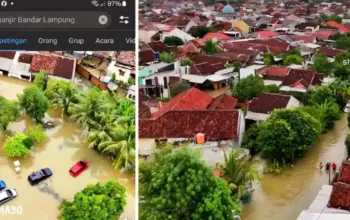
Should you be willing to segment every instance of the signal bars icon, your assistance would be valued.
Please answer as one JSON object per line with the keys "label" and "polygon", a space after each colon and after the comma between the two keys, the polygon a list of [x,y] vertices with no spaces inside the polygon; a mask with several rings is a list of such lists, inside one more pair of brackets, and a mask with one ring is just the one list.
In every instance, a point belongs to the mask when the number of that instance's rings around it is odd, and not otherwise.
{"label": "signal bars icon", "polygon": [[91,1],[92,5],[94,5],[96,7],[102,7],[106,6],[106,2],[105,1],[101,3],[97,0],[93,0]]}

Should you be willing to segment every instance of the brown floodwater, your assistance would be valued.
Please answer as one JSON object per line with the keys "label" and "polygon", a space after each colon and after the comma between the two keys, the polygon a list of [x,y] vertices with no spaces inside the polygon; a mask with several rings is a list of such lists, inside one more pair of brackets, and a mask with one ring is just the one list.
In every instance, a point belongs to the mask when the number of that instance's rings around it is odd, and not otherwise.
{"label": "brown floodwater", "polygon": [[335,128],[322,135],[316,143],[310,150],[304,158],[298,160],[294,167],[284,170],[282,174],[276,175],[266,174],[261,181],[255,188],[252,201],[243,207],[242,220],[296,220],[302,210],[307,209],[312,202],[323,185],[327,185],[329,181],[329,175],[324,170],[320,171],[318,168],[320,161],[325,165],[327,161],[337,163],[338,167],[346,157],[346,148],[344,143],[346,135],[348,131],[346,116],[345,113],[340,120],[335,123]]}
{"label": "brown floodwater", "polygon": [[[44,143],[33,147],[31,155],[20,160],[22,171],[17,175],[14,170],[13,159],[6,157],[2,149],[4,134],[0,134],[0,178],[6,182],[8,188],[15,188],[18,193],[18,197],[3,206],[21,206],[23,210],[22,215],[2,215],[0,212],[0,219],[13,220],[52,220],[56,219],[60,212],[57,208],[63,199],[73,200],[75,194],[87,186],[87,184],[100,182],[103,183],[109,180],[115,180],[123,184],[127,189],[127,203],[123,215],[135,219],[135,180],[133,175],[121,173],[113,169],[110,161],[95,151],[88,148],[86,143],[81,139],[81,128],[74,123],[62,119],[60,112],[51,109],[47,115],[60,125],[52,129],[46,131],[48,136]],[[10,99],[16,99],[16,95],[21,93],[24,88],[31,85],[27,82],[0,76],[0,95]],[[48,167],[53,171],[53,176],[37,186],[32,186],[27,182],[27,177],[31,172]],[[11,124],[9,128],[9,132],[23,132],[34,124],[32,120],[24,116],[17,121]],[[90,163],[89,168],[76,178],[71,177],[67,170],[79,160],[86,160]]]}

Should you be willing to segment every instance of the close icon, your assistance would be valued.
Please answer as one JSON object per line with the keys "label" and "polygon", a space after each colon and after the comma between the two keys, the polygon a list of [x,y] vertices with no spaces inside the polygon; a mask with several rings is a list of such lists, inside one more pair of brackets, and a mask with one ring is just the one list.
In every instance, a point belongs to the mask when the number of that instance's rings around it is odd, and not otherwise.
{"label": "close icon", "polygon": [[99,16],[98,20],[100,24],[104,25],[107,24],[108,20],[107,16],[103,15],[102,15],[100,16]]}

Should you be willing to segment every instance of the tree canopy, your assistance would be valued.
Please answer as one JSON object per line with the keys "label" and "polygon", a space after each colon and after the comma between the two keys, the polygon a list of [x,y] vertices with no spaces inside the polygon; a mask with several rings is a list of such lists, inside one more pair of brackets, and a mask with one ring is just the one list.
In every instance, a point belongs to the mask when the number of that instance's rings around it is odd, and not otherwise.
{"label": "tree canopy", "polygon": [[140,220],[167,219],[187,219],[200,220],[205,219],[228,220],[233,220],[235,215],[239,215],[240,209],[236,201],[232,199],[230,190],[224,181],[214,176],[212,170],[201,161],[199,152],[194,151],[187,148],[181,148],[169,153],[156,153],[154,160],[140,162],[140,195],[144,198],[140,203]]}
{"label": "tree canopy", "polygon": [[0,97],[0,129],[6,130],[9,124],[14,121],[19,117],[19,112],[20,114],[18,103],[14,102],[15,101],[10,101],[5,98],[1,96]]}
{"label": "tree canopy", "polygon": [[263,124],[258,137],[259,145],[262,146],[262,150],[263,156],[274,160],[286,162],[294,162],[296,158],[304,155],[312,144],[313,144],[322,132],[322,126],[320,122],[307,113],[298,108],[290,108],[286,109],[274,110],[267,121]]}
{"label": "tree canopy", "polygon": [[180,38],[176,36],[168,36],[166,37],[165,37],[163,42],[168,46],[177,46],[184,45],[184,41]]}
{"label": "tree canopy", "polygon": [[28,144],[27,146],[26,142],[28,142],[28,138],[26,135],[19,133],[18,133],[13,136],[6,139],[4,145],[4,151],[8,157],[19,157],[28,156],[30,153],[30,147],[33,145]]}
{"label": "tree canopy", "polygon": [[235,84],[232,91],[232,96],[234,96],[241,100],[251,99],[260,95],[260,94],[263,90],[265,88],[263,78],[258,75],[252,76],[254,75],[251,75],[247,77],[240,80],[236,83]]}
{"label": "tree canopy", "polygon": [[160,56],[159,60],[166,63],[171,63],[175,61],[175,58],[173,53],[162,52],[160,55]]}
{"label": "tree canopy", "polygon": [[25,110],[27,115],[28,115],[37,121],[41,121],[45,116],[45,113],[48,111],[49,107],[49,101],[41,90],[37,87],[28,87],[30,88],[25,88],[23,94],[19,96],[19,102],[21,107]]}
{"label": "tree canopy", "polygon": [[194,32],[193,30],[192,36],[196,38],[202,38],[208,33],[211,31],[209,27],[203,26],[197,26],[196,28],[195,26]]}
{"label": "tree canopy", "polygon": [[303,61],[302,57],[296,54],[291,54],[293,55],[288,55],[283,61],[283,65],[288,66],[289,66],[293,64],[298,64],[298,65],[302,64]]}
{"label": "tree canopy", "polygon": [[59,217],[60,220],[71,220],[75,219],[84,220],[106,220],[117,219],[123,211],[126,204],[126,190],[124,186],[117,182],[113,181],[108,181],[103,185],[99,183],[95,184],[90,184],[80,192],[75,195],[73,201],[69,201],[65,200],[60,206],[61,214]]}
{"label": "tree canopy", "polygon": [[184,91],[185,91],[190,88],[190,85],[185,81],[179,81],[171,85],[170,86],[170,92],[172,97],[174,97]]}
{"label": "tree canopy", "polygon": [[327,75],[327,76],[332,74],[334,66],[333,67],[333,63],[329,62],[327,57],[325,55],[321,54],[316,54],[314,58],[314,63],[311,67],[311,69],[317,72],[324,73]]}
{"label": "tree canopy", "polygon": [[48,75],[47,71],[41,70],[40,72],[36,74],[34,81],[34,83],[37,87],[43,91],[45,90],[47,85],[48,79]]}
{"label": "tree canopy", "polygon": [[207,54],[212,55],[210,54],[214,54],[218,52],[217,45],[217,41],[213,39],[207,39],[209,40],[205,41],[205,45],[203,49],[203,51]]}

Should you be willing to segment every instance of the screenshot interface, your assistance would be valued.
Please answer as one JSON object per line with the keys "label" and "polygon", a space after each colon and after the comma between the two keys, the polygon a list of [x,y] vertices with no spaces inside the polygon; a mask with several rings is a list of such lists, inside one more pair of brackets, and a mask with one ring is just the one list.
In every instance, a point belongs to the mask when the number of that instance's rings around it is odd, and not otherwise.
{"label": "screenshot interface", "polygon": [[70,219],[88,220],[93,219],[117,219],[128,220],[135,219],[135,78],[135,1],[63,0],[58,1],[46,0],[1,0],[0,5],[0,219],[9,220],[26,220],[30,219],[43,220]]}

